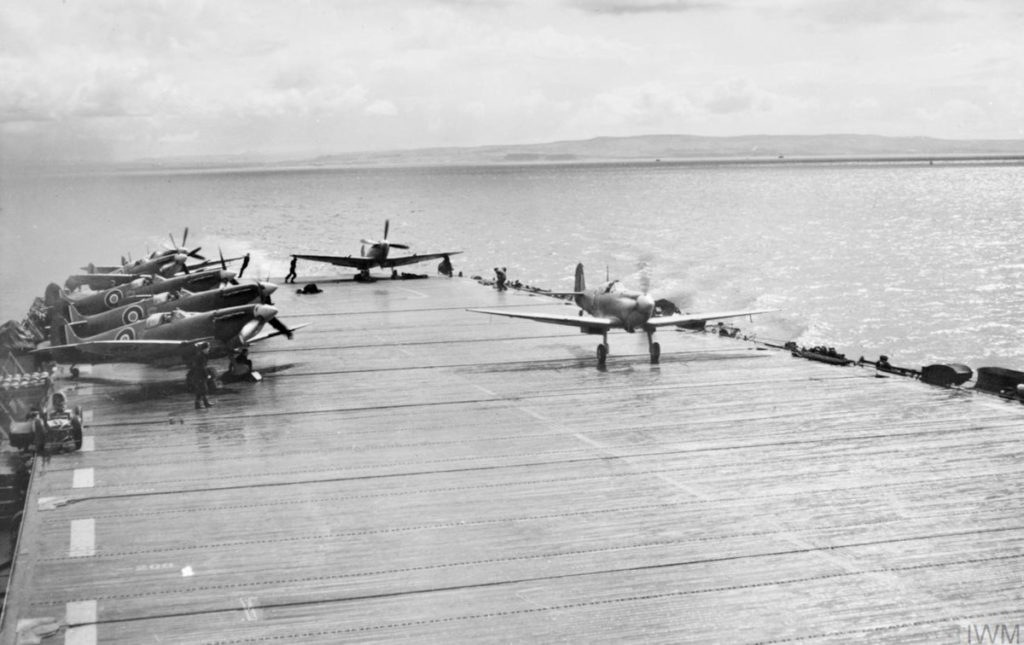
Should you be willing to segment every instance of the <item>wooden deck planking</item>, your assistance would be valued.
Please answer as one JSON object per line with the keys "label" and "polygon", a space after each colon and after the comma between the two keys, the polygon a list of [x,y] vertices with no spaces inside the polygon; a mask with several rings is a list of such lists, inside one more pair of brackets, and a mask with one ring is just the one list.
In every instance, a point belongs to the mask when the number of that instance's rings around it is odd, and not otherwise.
{"label": "wooden deck planking", "polygon": [[[810,637],[840,641],[853,635],[921,642],[963,636],[962,622],[1013,621],[1024,604],[1019,574],[1024,543],[1019,406],[848,369],[811,364],[729,339],[662,331],[663,365],[651,367],[641,342],[615,334],[607,372],[594,368],[593,339],[568,330],[468,313],[463,308],[514,300],[464,281],[428,280],[414,283],[329,284],[319,297],[277,295],[289,323],[314,322],[295,337],[253,352],[257,367],[268,371],[264,384],[231,386],[211,411],[195,412],[177,374],[154,374],[159,384],[140,389],[96,380],[77,394],[93,410],[96,451],[52,458],[35,476],[32,499],[54,497],[74,502],[31,514],[16,572],[15,616],[62,615],[68,602],[98,600],[100,642],[259,642],[276,637],[307,642],[390,640],[762,641]],[[69,525],[86,519],[95,522],[95,556],[69,556]],[[94,487],[71,488],[75,470],[94,469]],[[561,307],[519,297],[514,306]]]}

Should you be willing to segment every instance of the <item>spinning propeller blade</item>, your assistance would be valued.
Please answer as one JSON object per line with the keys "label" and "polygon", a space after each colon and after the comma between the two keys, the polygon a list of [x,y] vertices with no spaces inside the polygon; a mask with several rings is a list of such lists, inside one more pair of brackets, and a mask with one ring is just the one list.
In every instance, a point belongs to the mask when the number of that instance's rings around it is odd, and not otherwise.
{"label": "spinning propeller blade", "polygon": [[237,285],[239,284],[232,273],[227,270],[226,262],[223,256],[222,250],[218,247],[219,256],[222,272],[222,279],[226,276],[232,276],[223,280],[223,281],[231,284],[232,285]]}

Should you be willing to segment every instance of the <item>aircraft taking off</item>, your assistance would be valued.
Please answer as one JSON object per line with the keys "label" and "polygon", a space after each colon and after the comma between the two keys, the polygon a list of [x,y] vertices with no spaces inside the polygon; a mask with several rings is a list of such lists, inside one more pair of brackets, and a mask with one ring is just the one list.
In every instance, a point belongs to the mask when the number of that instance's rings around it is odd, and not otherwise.
{"label": "aircraft taking off", "polygon": [[327,263],[335,265],[355,268],[359,270],[359,278],[363,280],[369,280],[369,270],[373,267],[378,266],[383,269],[406,265],[419,263],[457,254],[462,251],[411,255],[399,257],[389,257],[389,252],[391,248],[408,249],[407,245],[388,241],[389,220],[385,220],[384,239],[376,240],[361,239],[363,245],[359,257],[295,254],[294,258]]}
{"label": "aircraft taking off", "polygon": [[588,290],[585,284],[583,265],[579,263],[576,268],[574,292],[550,294],[558,296],[572,296],[581,311],[578,316],[522,312],[488,309],[470,309],[469,311],[516,318],[521,318],[547,323],[578,327],[584,333],[602,335],[603,341],[597,348],[597,358],[599,367],[605,364],[609,348],[607,336],[609,330],[620,328],[630,333],[643,329],[647,336],[651,363],[658,364],[660,357],[660,344],[653,341],[653,335],[658,327],[688,325],[700,322],[772,312],[777,310],[751,310],[655,316],[655,299],[647,293],[628,289],[617,280],[604,283],[597,288]]}

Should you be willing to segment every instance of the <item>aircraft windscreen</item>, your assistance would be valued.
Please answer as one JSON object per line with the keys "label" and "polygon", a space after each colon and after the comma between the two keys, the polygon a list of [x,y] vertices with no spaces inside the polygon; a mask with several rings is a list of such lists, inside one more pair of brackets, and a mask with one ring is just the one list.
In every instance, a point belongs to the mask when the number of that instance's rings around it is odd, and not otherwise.
{"label": "aircraft windscreen", "polygon": [[174,311],[154,314],[150,315],[147,319],[146,324],[147,329],[170,323],[174,321],[183,319],[186,317],[186,313],[179,309],[175,309]]}

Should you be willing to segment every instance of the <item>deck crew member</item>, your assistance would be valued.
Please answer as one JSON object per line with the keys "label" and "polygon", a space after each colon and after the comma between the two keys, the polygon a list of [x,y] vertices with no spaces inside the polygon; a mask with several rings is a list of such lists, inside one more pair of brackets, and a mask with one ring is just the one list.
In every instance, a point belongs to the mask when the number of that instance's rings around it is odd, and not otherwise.
{"label": "deck crew member", "polygon": [[453,268],[449,257],[446,253],[438,266],[438,273],[442,275],[446,276],[450,278],[453,274]]}
{"label": "deck crew member", "polygon": [[210,347],[208,343],[204,341],[196,344],[194,353],[192,357],[187,377],[188,382],[194,392],[195,398],[195,409],[201,409],[201,404],[207,408],[212,407],[207,397],[208,391],[207,375],[208,357]]}
{"label": "deck crew member", "polygon": [[297,277],[296,270],[297,256],[292,256],[290,263],[289,269],[289,273],[285,276],[285,283],[294,283]]}

